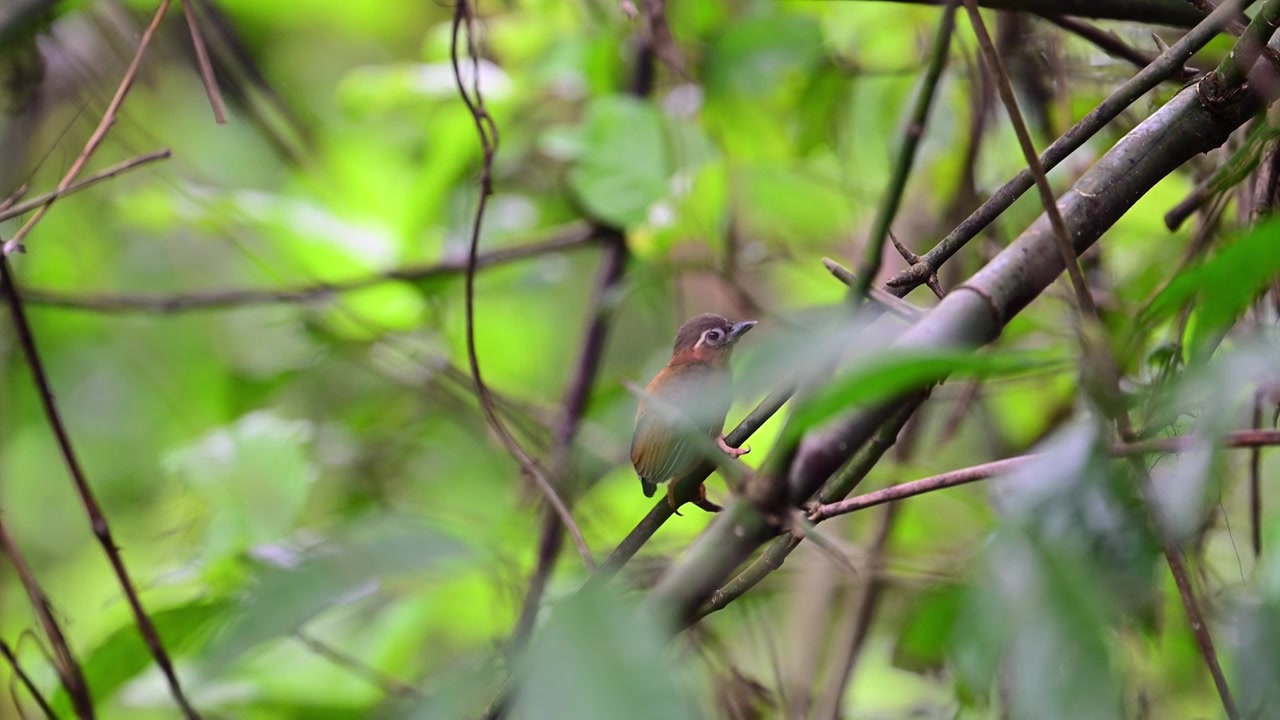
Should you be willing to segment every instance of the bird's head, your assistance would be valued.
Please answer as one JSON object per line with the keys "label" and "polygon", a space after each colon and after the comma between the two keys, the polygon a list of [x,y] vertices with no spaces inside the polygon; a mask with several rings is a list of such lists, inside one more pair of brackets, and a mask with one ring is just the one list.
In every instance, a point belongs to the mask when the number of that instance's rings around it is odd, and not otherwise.
{"label": "bird's head", "polygon": [[728,360],[735,345],[758,322],[751,320],[733,323],[722,316],[708,313],[696,316],[683,324],[677,333],[673,348],[672,361],[680,360],[706,362],[718,364]]}

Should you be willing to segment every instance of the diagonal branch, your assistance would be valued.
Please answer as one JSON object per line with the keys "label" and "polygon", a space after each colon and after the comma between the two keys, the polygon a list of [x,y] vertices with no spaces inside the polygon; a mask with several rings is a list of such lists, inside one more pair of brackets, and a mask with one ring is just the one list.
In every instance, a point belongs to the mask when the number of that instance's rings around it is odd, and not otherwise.
{"label": "diagonal branch", "polygon": [[[1048,147],[1039,158],[1046,171],[1051,170],[1072,154],[1142,96],[1181,69],[1189,58],[1212,40],[1238,11],[1252,4],[1256,0],[1228,0],[1216,10],[1170,47],[1148,66],[1124,83],[1062,136]],[[926,280],[948,260],[989,225],[1035,184],[1030,170],[1024,170],[994,192],[988,200],[972,213],[923,257],[923,262],[913,266],[893,277],[887,283],[895,294],[904,295]]]}
{"label": "diagonal branch", "polygon": [[[171,314],[259,305],[307,303],[325,301],[339,294],[395,281],[416,282],[466,273],[468,257],[446,259],[436,263],[405,266],[344,281],[315,283],[283,288],[234,288],[168,295],[111,294],[85,295],[43,288],[23,287],[24,300],[31,304],[109,314],[146,313]],[[589,247],[593,242],[592,227],[584,223],[575,223],[559,230],[549,239],[477,254],[474,266],[477,270],[564,251]]]}
{"label": "diagonal branch", "polygon": [[62,190],[55,190],[0,209],[0,221],[8,220],[48,205],[59,198],[82,190],[151,162],[172,157],[169,149],[162,149],[135,157],[104,169],[82,180],[72,183]]}
{"label": "diagonal branch", "polygon": [[36,213],[0,248],[0,255],[6,256],[20,250],[24,239],[48,211],[56,197],[66,192],[105,138],[108,131],[116,121],[117,114],[137,75],[144,54],[170,5],[171,0],[161,0],[151,22],[142,35],[133,57],[122,78],[98,125],[76,159],[57,185],[56,195],[38,209]]}
{"label": "diagonal branch", "polygon": [[[52,664],[77,716],[81,718],[93,718],[95,714],[92,697],[81,668],[53,614],[51,603],[2,520],[0,518],[0,553],[9,558],[27,595],[33,610],[53,650]],[[5,652],[14,668],[18,667],[5,643]],[[55,717],[51,712],[45,711],[49,717]],[[40,697],[33,688],[32,693]]]}
{"label": "diagonal branch", "polygon": [[104,514],[72,445],[69,433],[56,406],[52,386],[42,361],[17,288],[7,258],[0,252],[0,294],[4,295],[24,358],[29,368],[46,417],[90,523],[93,532],[109,561],[132,612],[140,633],[151,654],[165,677],[169,690],[185,717],[190,720],[201,717],[185,696],[168,654],[151,619],[143,606],[128,572]]}
{"label": "diagonal branch", "polygon": [[[944,489],[961,486],[1011,473],[1036,460],[1037,454],[1029,454],[971,466],[900,484],[832,503],[816,504],[810,508],[809,517],[812,522],[819,522],[838,516]],[[1148,454],[1174,452],[1191,447],[1198,439],[1189,435],[1127,443],[1120,443],[1112,447],[1112,455],[1119,457],[1133,457]],[[1218,442],[1224,448],[1260,448],[1280,445],[1280,431],[1247,430],[1227,433]]]}
{"label": "diagonal branch", "polygon": [[[569,509],[541,467],[519,444],[498,417],[487,387],[483,381],[475,339],[475,281],[480,233],[488,201],[492,193],[492,169],[499,142],[498,128],[486,108],[480,89],[479,55],[476,49],[470,0],[459,0],[456,6],[451,34],[450,55],[454,76],[460,96],[474,120],[483,155],[479,178],[480,192],[471,227],[464,295],[467,355],[477,394],[484,415],[508,451],[517,461],[526,475],[533,479],[572,537],[579,553],[588,569],[595,567],[591,553]],[[472,85],[469,89],[464,80],[459,55],[459,40],[465,29],[468,56],[471,61]]]}
{"label": "diagonal branch", "polygon": [[[1201,13],[1181,0],[979,0],[982,7],[996,10],[1019,11],[1074,16],[1110,20],[1123,20],[1180,27],[1193,27],[1203,18]],[[948,0],[887,0],[893,2],[923,5],[941,5]],[[863,2],[886,0],[859,0]]]}
{"label": "diagonal branch", "polygon": [[[899,409],[901,397],[888,402],[851,412],[807,433],[797,449],[784,448],[767,458],[757,479],[772,491],[733,501],[658,582],[645,602],[683,625],[735,569],[777,531],[772,519],[791,503],[807,499]],[[1191,157],[1217,146],[1257,110],[1258,104],[1249,94],[1239,97],[1235,103],[1206,108],[1193,88],[1177,95],[1103,156],[1058,202],[1078,254],[1091,246],[1140,196]],[[924,351],[973,350],[997,338],[1005,323],[1033,300],[1062,272],[1063,266],[1050,223],[1043,215],[1014,242],[968,281],[951,292],[895,342],[896,348]]]}
{"label": "diagonal branch", "polygon": [[[48,720],[56,720],[56,715],[46,699],[30,677],[20,665],[14,652],[7,642],[0,640],[0,654],[9,664],[15,677],[26,689]],[[11,685],[11,690],[14,694],[14,704],[21,710],[15,691]]]}
{"label": "diagonal branch", "polygon": [[877,211],[867,242],[864,260],[859,269],[860,277],[852,289],[859,301],[866,295],[881,268],[884,244],[901,203],[921,139],[925,131],[936,90],[948,57],[955,23],[957,0],[948,0],[936,30],[929,62],[910,115],[903,129],[899,149],[884,198]]}

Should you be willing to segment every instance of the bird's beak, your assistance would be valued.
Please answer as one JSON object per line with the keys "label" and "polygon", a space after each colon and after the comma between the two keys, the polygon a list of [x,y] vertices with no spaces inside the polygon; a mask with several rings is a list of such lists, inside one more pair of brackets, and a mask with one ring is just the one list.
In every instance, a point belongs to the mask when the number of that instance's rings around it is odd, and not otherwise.
{"label": "bird's beak", "polygon": [[731,342],[737,342],[740,338],[757,325],[757,321],[752,320],[748,320],[734,324],[730,331],[729,335]]}

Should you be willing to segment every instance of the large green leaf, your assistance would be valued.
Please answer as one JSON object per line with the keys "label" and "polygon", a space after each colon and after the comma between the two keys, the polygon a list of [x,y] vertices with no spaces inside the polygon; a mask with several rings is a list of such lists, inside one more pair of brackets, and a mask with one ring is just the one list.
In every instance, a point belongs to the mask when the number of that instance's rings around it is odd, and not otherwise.
{"label": "large green leaf", "polygon": [[919,672],[933,671],[941,666],[946,657],[954,627],[959,617],[965,590],[961,585],[945,585],[930,590],[917,600],[910,610],[894,646],[893,659],[896,666]]}
{"label": "large green leaf", "polygon": [[600,220],[622,227],[632,227],[644,221],[651,206],[666,195],[671,174],[671,164],[661,115],[651,103],[628,96],[612,95],[598,98],[591,103],[584,123],[581,158],[568,174],[571,186],[591,214]]}
{"label": "large green leaf", "polygon": [[[82,659],[82,668],[87,683],[97,704],[103,703],[126,683],[154,665],[154,658],[144,643],[135,623],[131,619],[109,635]],[[199,651],[211,637],[219,621],[225,617],[232,604],[229,600],[198,600],[188,604],[151,612],[150,617],[171,657],[180,658]],[[53,708],[62,716],[71,716],[72,711],[69,698],[64,689],[60,688],[52,699]]]}
{"label": "large green leaf", "polygon": [[795,440],[806,430],[850,409],[890,399],[916,389],[920,389],[949,377],[966,377],[987,378],[1012,375],[1061,367],[1063,362],[1060,355],[1042,352],[996,352],[974,353],[959,351],[929,352],[892,350],[876,354],[836,378],[821,391],[798,407],[787,427],[788,438]]}
{"label": "large green leaf", "polygon": [[664,650],[669,631],[610,586],[581,591],[555,608],[545,626],[539,630],[526,656],[520,662],[512,717],[526,719],[557,718],[606,718],[622,720],[697,718],[682,680],[682,661]]}
{"label": "large green leaf", "polygon": [[1199,298],[1188,344],[1194,348],[1231,325],[1240,314],[1250,305],[1267,282],[1280,275],[1280,218],[1272,218],[1257,225],[1237,240],[1227,245],[1206,260],[1193,264],[1177,274],[1138,316],[1136,322],[1137,328],[1145,328],[1171,317],[1192,298]]}
{"label": "large green leaf", "polygon": [[292,530],[318,472],[308,449],[312,430],[308,423],[284,419],[270,412],[262,411],[246,415],[230,425],[214,430],[190,445],[169,454],[165,459],[165,465],[172,477],[193,489],[204,502],[208,515],[202,551],[206,558],[213,561],[238,554],[258,544],[276,541]]}
{"label": "large green leaf", "polygon": [[465,547],[460,541],[429,525],[396,517],[373,517],[341,530],[330,539],[296,557],[282,550],[277,553],[283,560],[259,573],[254,586],[235,610],[234,616],[212,644],[204,657],[207,669],[214,673],[255,646],[293,632],[318,614],[348,598],[366,593],[388,578],[440,568],[443,563],[465,556]]}

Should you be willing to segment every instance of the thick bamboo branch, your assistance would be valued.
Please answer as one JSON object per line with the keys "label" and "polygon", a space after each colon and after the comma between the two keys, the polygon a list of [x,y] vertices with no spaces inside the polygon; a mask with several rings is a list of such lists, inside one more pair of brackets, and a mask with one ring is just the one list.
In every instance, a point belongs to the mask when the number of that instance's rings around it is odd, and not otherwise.
{"label": "thick bamboo branch", "polygon": [[[900,398],[874,407],[856,410],[806,434],[798,449],[768,457],[759,478],[762,484],[789,485],[787,493],[763,493],[735,500],[692,545],[683,558],[663,576],[646,600],[679,624],[686,623],[730,574],[776,531],[775,518],[791,504],[805,502],[899,408]],[[1259,107],[1247,93],[1232,104],[1217,104],[1211,113],[1195,87],[1186,89],[1121,140],[1057,202],[1078,255],[1086,250],[1150,188],[1193,156],[1217,147]],[[951,292],[925,317],[905,332],[895,344],[898,349],[924,351],[977,349],[999,336],[1005,323],[1039,295],[1064,269],[1049,220],[1044,215],[970,280]]]}

